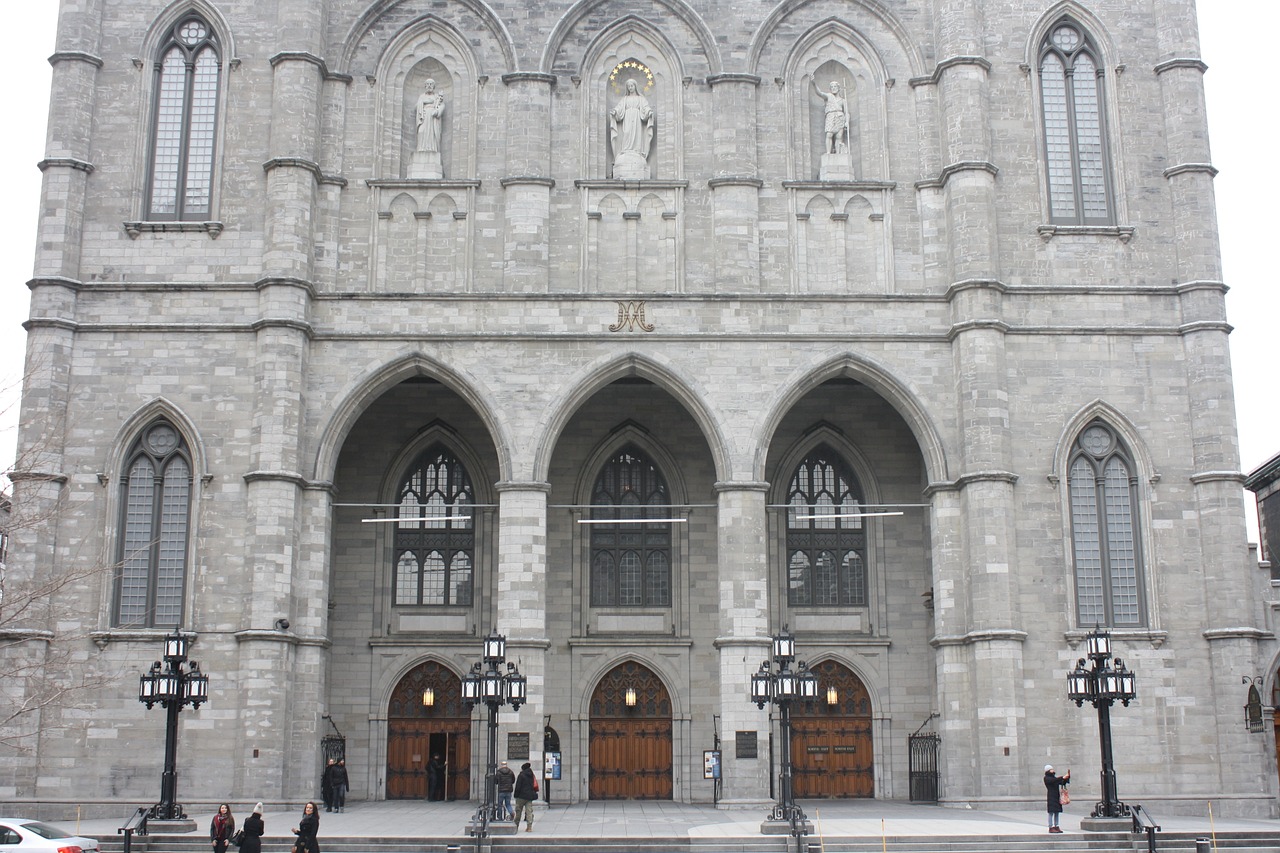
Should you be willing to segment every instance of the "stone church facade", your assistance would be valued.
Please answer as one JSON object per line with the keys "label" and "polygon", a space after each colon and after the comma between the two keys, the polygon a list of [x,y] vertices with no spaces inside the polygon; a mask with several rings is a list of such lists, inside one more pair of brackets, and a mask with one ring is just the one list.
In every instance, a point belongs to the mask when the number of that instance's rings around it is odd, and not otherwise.
{"label": "stone church facade", "polygon": [[[1098,774],[1097,717],[1067,702],[1065,678],[1097,625],[1137,675],[1138,701],[1112,713],[1121,796],[1170,812],[1212,799],[1222,813],[1275,814],[1275,740],[1244,727],[1242,679],[1276,671],[1267,578],[1246,550],[1231,374],[1194,4],[1032,0],[598,0],[493,5],[479,0],[67,0],[60,19],[32,296],[15,511],[48,516],[13,533],[8,582],[80,570],[45,606],[6,629],[6,659],[91,685],[18,720],[27,749],[1,757],[0,801],[102,805],[152,801],[163,747],[161,714],[138,705],[135,681],[177,624],[212,682],[209,704],[182,715],[179,797],[190,803],[314,798],[324,736],[343,735],[354,799],[422,798],[427,757],[448,757],[447,796],[477,799],[483,778],[485,729],[459,701],[459,684],[495,629],[528,682],[528,704],[500,714],[499,757],[536,763],[557,743],[556,802],[624,797],[746,804],[768,801],[777,771],[778,721],[749,702],[749,680],[784,627],[819,678],[820,702],[795,714],[798,795],[908,799],[911,733],[936,730],[942,803],[1042,804],[1041,765],[1072,766],[1082,800]],[[722,749],[723,790],[703,778],[704,750]],[[4,689],[37,698],[44,681],[30,676]]]}

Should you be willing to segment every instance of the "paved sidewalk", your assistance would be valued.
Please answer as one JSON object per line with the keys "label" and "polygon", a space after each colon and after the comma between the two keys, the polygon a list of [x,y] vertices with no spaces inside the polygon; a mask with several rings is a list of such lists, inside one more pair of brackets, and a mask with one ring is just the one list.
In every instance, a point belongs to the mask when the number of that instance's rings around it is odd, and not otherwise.
{"label": "paved sidewalk", "polygon": [[[538,803],[533,833],[548,837],[758,837],[767,807],[720,809],[709,806],[657,801],[589,802],[569,805]],[[1043,811],[962,809],[879,800],[826,800],[800,803],[815,825],[815,834],[837,837],[1009,835],[1046,833],[1046,816]],[[344,813],[320,813],[320,837],[400,837],[465,836],[465,828],[475,809],[475,802],[439,803],[388,801],[351,804]],[[1239,831],[1280,832],[1280,820],[1211,819],[1207,808],[1202,816],[1154,816],[1165,831],[1204,834]],[[98,838],[113,836],[132,807],[123,804],[119,820],[50,821],[68,830]],[[284,837],[297,825],[300,809],[281,810],[268,804],[264,816],[268,837]],[[1079,832],[1079,820],[1087,815],[1088,807],[1068,808],[1061,820],[1065,832]],[[199,835],[205,835],[213,812],[193,814]],[[249,813],[251,806],[237,804],[232,807],[239,823]]]}

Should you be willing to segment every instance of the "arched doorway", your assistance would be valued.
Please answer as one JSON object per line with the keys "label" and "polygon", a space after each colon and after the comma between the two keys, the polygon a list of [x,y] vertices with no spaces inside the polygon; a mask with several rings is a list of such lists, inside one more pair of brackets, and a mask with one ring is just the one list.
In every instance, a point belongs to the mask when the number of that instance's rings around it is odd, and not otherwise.
{"label": "arched doorway", "polygon": [[[446,667],[434,661],[427,661],[410,670],[400,681],[393,692],[388,707],[388,733],[386,795],[388,799],[470,799],[470,709],[462,702],[460,679]],[[437,755],[445,762],[444,785],[433,785],[427,768],[431,757]]]}
{"label": "arched doorway", "polygon": [[796,798],[869,798],[874,796],[874,758],[872,744],[872,718],[869,694],[863,682],[848,668],[833,660],[825,660],[812,667],[818,677],[818,700],[812,703],[794,703],[791,711],[793,790]]}
{"label": "arched doorway", "polygon": [[669,694],[659,678],[649,669],[636,662],[625,662],[606,673],[592,695],[590,707],[589,772],[589,798],[594,800],[609,799],[636,799],[671,800],[673,795],[672,750],[672,710]]}

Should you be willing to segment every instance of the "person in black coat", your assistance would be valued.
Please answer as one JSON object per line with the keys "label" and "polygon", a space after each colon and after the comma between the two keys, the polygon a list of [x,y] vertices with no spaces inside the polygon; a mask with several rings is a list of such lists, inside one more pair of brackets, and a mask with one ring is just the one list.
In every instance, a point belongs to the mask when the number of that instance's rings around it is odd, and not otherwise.
{"label": "person in black coat", "polygon": [[254,808],[252,813],[245,821],[242,828],[243,839],[240,845],[240,853],[261,853],[261,839],[265,833],[265,825],[262,817],[263,805],[260,801]]}
{"label": "person in black coat", "polygon": [[1061,789],[1070,782],[1070,770],[1062,777],[1056,776],[1052,765],[1045,765],[1044,782],[1047,790],[1046,799],[1046,805],[1048,813],[1048,832],[1053,833],[1062,833],[1059,822],[1062,810],[1061,799]]}
{"label": "person in black coat", "polygon": [[331,812],[333,805],[333,788],[332,775],[337,762],[335,758],[329,758],[325,767],[322,773],[321,782],[321,790],[326,812]]}
{"label": "person in black coat", "polygon": [[426,767],[427,773],[428,801],[440,801],[446,799],[446,785],[447,765],[441,758],[439,754],[433,754]]}
{"label": "person in black coat", "polygon": [[291,831],[297,836],[294,848],[299,853],[321,853],[318,844],[318,830],[319,822],[318,811],[315,803],[310,801],[305,804],[303,814],[298,827]]}
{"label": "person in black coat", "polygon": [[331,768],[332,799],[333,811],[342,813],[345,809],[345,798],[349,788],[349,779],[344,759],[339,759],[336,765]]}
{"label": "person in black coat", "polygon": [[526,832],[531,832],[534,820],[533,803],[538,797],[538,792],[536,778],[531,768],[530,763],[526,762],[522,766],[514,784],[515,808],[514,823],[518,826],[523,811],[526,821]]}

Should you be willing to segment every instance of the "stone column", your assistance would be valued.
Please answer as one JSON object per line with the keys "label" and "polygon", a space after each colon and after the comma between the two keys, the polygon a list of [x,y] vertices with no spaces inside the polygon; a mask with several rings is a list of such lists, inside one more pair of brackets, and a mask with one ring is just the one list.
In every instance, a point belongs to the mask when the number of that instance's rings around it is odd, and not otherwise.
{"label": "stone column", "polygon": [[[938,4],[939,62],[934,74],[938,86],[943,165],[940,178],[950,231],[951,303],[960,446],[960,475],[955,483],[965,545],[958,566],[935,565],[936,580],[950,582],[952,596],[970,602],[964,623],[952,622],[936,641],[943,647],[939,681],[947,796],[984,798],[1016,795],[1024,790],[1022,750],[1027,742],[1021,696],[1023,634],[1014,628],[1019,618],[1014,590],[1015,501],[1006,375],[1002,294],[998,265],[995,167],[991,153],[989,63],[983,54],[983,24],[975,0],[947,0]],[[952,737],[965,728],[969,737]],[[972,774],[957,771],[968,766]]]}
{"label": "stone column", "polygon": [[[319,770],[320,716],[327,711],[325,700],[328,595],[327,558],[301,560],[301,529],[324,504],[321,493],[311,491],[311,507],[303,497],[308,483],[301,459],[310,333],[310,307],[314,292],[312,261],[320,168],[318,160],[325,67],[323,59],[324,5],[302,0],[281,0],[277,10],[277,49],[270,57],[273,79],[265,200],[265,236],[255,345],[253,438],[249,468],[245,475],[248,530],[245,552],[253,594],[239,634],[242,671],[264,666],[288,690],[259,692],[259,700],[240,708],[240,726],[245,730],[274,731],[277,736],[256,742],[259,758],[242,766],[244,790],[259,784],[255,767],[281,767],[277,797],[294,798],[312,795]],[[268,630],[280,616],[290,619],[289,632]]]}
{"label": "stone column", "polygon": [[713,138],[714,176],[708,183],[712,190],[717,292],[755,293],[760,291],[759,225],[759,192],[763,184],[757,176],[757,95],[760,77],[747,74],[721,74],[707,78],[712,90],[715,134]]}
{"label": "stone column", "polygon": [[[768,483],[749,481],[716,483],[718,507],[717,544],[720,599],[720,625],[716,645],[720,659],[719,712],[721,716],[723,803],[765,803],[769,798],[769,766],[767,747],[770,730],[770,705],[761,710],[750,702],[750,676],[771,653],[769,616],[770,574],[768,559],[766,498]],[[758,758],[738,760],[735,750],[735,734],[740,731],[757,733]]]}
{"label": "stone column", "polygon": [[1176,245],[1176,279],[1181,297],[1183,344],[1190,383],[1187,404],[1193,469],[1190,482],[1197,514],[1198,565],[1186,565],[1187,573],[1202,572],[1207,620],[1210,682],[1200,694],[1215,711],[1219,738],[1219,787],[1225,791],[1255,791],[1258,779],[1267,779],[1267,789],[1275,791],[1274,754],[1260,748],[1240,721],[1239,702],[1214,701],[1212,697],[1243,696],[1242,677],[1263,674],[1271,662],[1258,643],[1268,637],[1256,608],[1240,606],[1255,597],[1248,556],[1232,377],[1216,214],[1203,85],[1206,66],[1200,58],[1195,6],[1192,0],[1169,0],[1155,6],[1160,60],[1155,67],[1162,97],[1168,165],[1164,173],[1168,182]]}
{"label": "stone column", "polygon": [[[499,739],[504,738],[509,731],[529,732],[530,760],[536,774],[541,775],[543,728],[547,704],[546,654],[548,649],[546,567],[547,529],[547,501],[550,483],[529,481],[505,481],[497,484],[499,497],[497,578],[493,608],[496,617],[488,628],[483,623],[478,627],[485,636],[492,627],[507,636],[507,659],[518,664],[521,673],[526,676],[528,701],[515,715],[507,707],[499,714]],[[484,746],[481,742],[480,754],[484,756]]]}
{"label": "stone column", "polygon": [[505,224],[506,232],[503,283],[507,292],[546,293],[550,280],[550,195],[555,182],[550,177],[551,91],[556,81],[555,75],[532,73],[513,73],[501,78],[508,88],[507,133],[506,140],[507,176],[500,181],[505,190]]}

